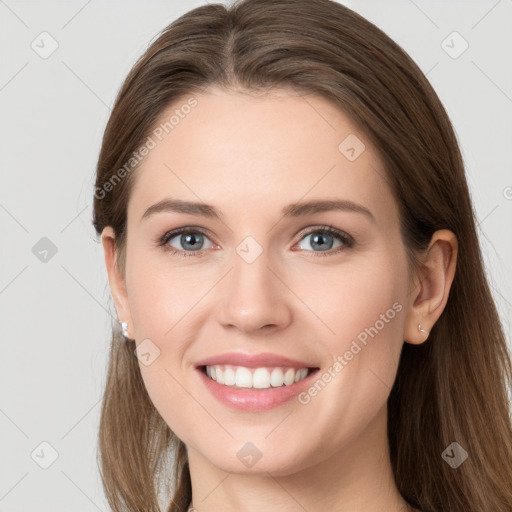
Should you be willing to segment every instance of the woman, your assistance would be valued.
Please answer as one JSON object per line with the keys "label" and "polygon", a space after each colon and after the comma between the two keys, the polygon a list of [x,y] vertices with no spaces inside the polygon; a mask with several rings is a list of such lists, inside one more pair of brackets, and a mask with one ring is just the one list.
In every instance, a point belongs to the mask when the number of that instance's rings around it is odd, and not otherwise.
{"label": "woman", "polygon": [[349,9],[329,0],[244,0],[230,6],[207,5],[188,12],[166,28],[134,66],[121,89],[106,128],[97,169],[93,224],[103,244],[109,283],[123,333],[114,332],[99,435],[101,474],[109,505],[116,511],[236,511],[276,510],[505,512],[512,510],[512,432],[507,392],[512,372],[504,334],[486,279],[462,160],[451,124],[435,92],[414,62],[379,29]]}

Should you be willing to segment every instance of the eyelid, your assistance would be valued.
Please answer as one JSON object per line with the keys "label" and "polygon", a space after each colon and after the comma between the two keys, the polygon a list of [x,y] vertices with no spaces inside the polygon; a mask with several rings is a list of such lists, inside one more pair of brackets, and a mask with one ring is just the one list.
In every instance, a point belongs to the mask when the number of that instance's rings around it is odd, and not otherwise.
{"label": "eyelid", "polygon": [[347,242],[355,243],[354,238],[346,232],[340,229],[334,227],[330,225],[325,224],[323,225],[317,225],[309,226],[300,231],[297,236],[300,236],[299,241],[305,236],[313,233],[322,231],[327,232],[342,239],[346,239]]}

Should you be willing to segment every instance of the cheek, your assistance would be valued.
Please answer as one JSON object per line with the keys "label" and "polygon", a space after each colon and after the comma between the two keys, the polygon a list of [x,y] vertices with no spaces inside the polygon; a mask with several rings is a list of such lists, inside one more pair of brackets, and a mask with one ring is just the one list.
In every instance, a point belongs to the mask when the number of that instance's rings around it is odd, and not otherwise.
{"label": "cheek", "polygon": [[402,335],[405,322],[406,275],[403,271],[402,263],[397,254],[395,263],[392,258],[377,258],[349,272],[333,273],[322,303],[317,302],[316,307],[322,319],[333,332],[327,332],[318,339],[318,349],[328,355],[333,364],[318,377],[327,383],[314,383],[301,403],[316,417],[318,422],[332,425],[333,439],[334,444],[349,440],[364,428],[385,405],[395,378],[401,349],[403,345]]}
{"label": "cheek", "polygon": [[[200,297],[195,295],[201,291],[196,284],[190,288],[186,285],[187,278],[178,272],[171,271],[160,263],[150,260],[147,256],[136,257],[132,257],[132,267],[128,276],[131,315],[136,333],[140,371],[146,389],[153,404],[164,420],[181,440],[189,441],[190,421],[196,421],[194,413],[190,415],[185,419],[182,412],[191,409],[191,396],[188,392],[182,365],[187,347],[187,340],[195,337],[194,305]],[[149,354],[149,361],[145,359],[145,353]]]}
{"label": "cheek", "polygon": [[329,353],[334,361],[339,355],[346,364],[362,369],[356,379],[364,379],[368,377],[368,370],[374,370],[388,384],[392,383],[403,341],[403,331],[405,323],[405,300],[407,291],[407,279],[404,256],[397,253],[388,258],[383,254],[359,262],[351,268],[332,274],[327,290],[317,311],[322,311],[322,319],[331,332],[322,337],[323,348]]}
{"label": "cheek", "polygon": [[134,248],[131,255],[130,264],[127,268],[127,276],[132,320],[137,332],[137,338],[142,339],[147,338],[154,339],[158,342],[172,338],[173,331],[177,330],[178,322],[194,307],[201,295],[201,291],[206,287],[200,283],[205,281],[205,276],[200,276],[193,270],[187,272],[175,267],[167,261],[165,255],[151,251]]}
{"label": "cheek", "polygon": [[[348,337],[356,335],[358,331],[375,324],[379,319],[380,315],[391,309],[388,315],[394,318],[397,307],[393,308],[395,301],[401,303],[404,299],[404,291],[407,285],[403,262],[398,254],[393,256],[397,261],[391,261],[391,257],[380,255],[371,255],[349,264],[340,266],[340,269],[332,269],[327,279],[323,275],[323,280],[326,284],[311,295],[313,299],[323,312],[326,322],[329,321],[337,335]],[[319,274],[317,282],[321,282]]]}

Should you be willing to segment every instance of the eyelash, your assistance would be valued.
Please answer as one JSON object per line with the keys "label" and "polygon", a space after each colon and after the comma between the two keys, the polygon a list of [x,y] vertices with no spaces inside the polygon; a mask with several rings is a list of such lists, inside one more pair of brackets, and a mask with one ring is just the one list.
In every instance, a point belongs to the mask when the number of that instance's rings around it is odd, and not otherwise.
{"label": "eyelash", "polygon": [[[301,234],[299,242],[304,238],[314,233],[327,233],[334,236],[343,243],[343,246],[325,251],[305,251],[315,253],[315,257],[322,257],[331,256],[354,246],[355,242],[353,238],[346,233],[328,225],[321,225]],[[192,251],[183,251],[174,248],[166,244],[174,237],[181,234],[192,234],[199,233],[209,238],[207,233],[201,229],[192,227],[181,228],[165,233],[162,237],[157,240],[157,245],[162,246],[164,250],[181,257],[191,257],[202,256],[206,250]]]}

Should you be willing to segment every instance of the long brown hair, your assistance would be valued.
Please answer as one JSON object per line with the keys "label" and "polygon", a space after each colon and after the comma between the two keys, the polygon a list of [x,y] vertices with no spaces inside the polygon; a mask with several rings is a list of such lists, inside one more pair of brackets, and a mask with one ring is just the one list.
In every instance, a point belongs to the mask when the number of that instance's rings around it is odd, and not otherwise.
{"label": "long brown hair", "polygon": [[[434,231],[449,228],[457,237],[459,246],[457,268],[445,310],[432,329],[428,341],[420,345],[404,344],[395,383],[388,400],[388,433],[392,466],[399,492],[413,506],[425,512],[512,512],[512,432],[508,393],[512,378],[511,362],[504,333],[486,277],[464,167],[454,131],[443,106],[422,72],[407,54],[376,26],[342,5],[329,0],[241,0],[228,7],[210,4],[191,10],[166,27],[136,63],[121,87],[105,131],[97,168],[93,223],[99,236],[106,225],[114,228],[117,262],[124,275],[127,205],[137,167],[118,173],[147,138],[166,107],[213,85],[257,91],[286,87],[328,98],[350,117],[377,148],[400,211],[401,232],[412,268],[417,268],[416,255],[426,248]],[[145,389],[132,345],[125,345],[114,328],[99,431],[99,462],[105,494],[113,511],[160,511],[159,499],[168,512],[184,512],[191,499],[191,483],[185,447],[159,415]],[[455,441],[470,454],[456,470],[443,460],[442,452]]]}

